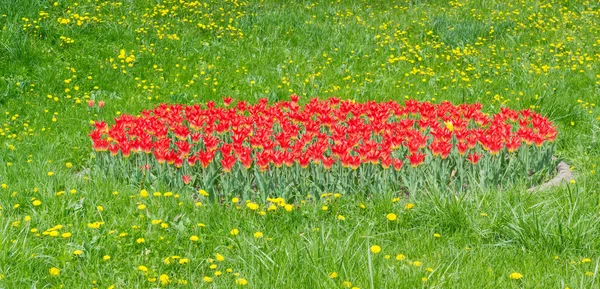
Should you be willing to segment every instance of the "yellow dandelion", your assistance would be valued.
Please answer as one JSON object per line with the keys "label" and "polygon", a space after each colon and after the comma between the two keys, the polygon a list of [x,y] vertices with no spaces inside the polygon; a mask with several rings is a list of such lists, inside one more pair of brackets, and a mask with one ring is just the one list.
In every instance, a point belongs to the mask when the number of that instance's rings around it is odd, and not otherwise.
{"label": "yellow dandelion", "polygon": [[389,221],[393,221],[397,220],[397,215],[393,213],[390,213],[386,215],[386,217]]}
{"label": "yellow dandelion", "polygon": [[254,237],[258,239],[258,238],[262,238],[263,237],[263,233],[259,231],[255,233],[254,232]]}
{"label": "yellow dandelion", "polygon": [[195,235],[194,235],[190,237],[190,240],[193,242],[197,242],[199,239],[199,237]]}
{"label": "yellow dandelion", "polygon": [[509,278],[514,280],[518,280],[524,277],[523,276],[521,273],[517,272],[514,272],[509,275]]}
{"label": "yellow dandelion", "polygon": [[162,285],[167,285],[170,281],[169,276],[165,274],[161,274],[159,277],[159,280]]}
{"label": "yellow dandelion", "polygon": [[234,236],[239,234],[239,230],[236,228],[235,228],[230,231],[230,235],[233,235]]}
{"label": "yellow dandelion", "polygon": [[259,205],[255,203],[250,202],[246,204],[247,207],[252,210],[257,210],[259,207]]}
{"label": "yellow dandelion", "polygon": [[370,247],[370,251],[375,254],[376,254],[381,252],[381,247],[377,245],[374,245]]}
{"label": "yellow dandelion", "polygon": [[43,203],[41,201],[36,199],[36,201],[35,199],[32,203],[33,206],[39,206]]}
{"label": "yellow dandelion", "polygon": [[329,278],[333,279],[338,277],[338,273],[336,272],[332,272],[329,274]]}
{"label": "yellow dandelion", "polygon": [[73,254],[78,256],[83,254],[83,251],[81,250],[75,250],[73,253]]}
{"label": "yellow dandelion", "polygon": [[235,281],[236,284],[242,286],[244,286],[248,284],[248,281],[246,279],[242,278],[237,278]]}
{"label": "yellow dandelion", "polygon": [[404,208],[407,210],[409,210],[413,208],[414,208],[415,204],[411,203],[407,203],[409,204],[406,204]]}
{"label": "yellow dandelion", "polygon": [[53,267],[49,269],[49,274],[53,276],[59,276],[61,272],[60,269],[56,268],[57,267]]}

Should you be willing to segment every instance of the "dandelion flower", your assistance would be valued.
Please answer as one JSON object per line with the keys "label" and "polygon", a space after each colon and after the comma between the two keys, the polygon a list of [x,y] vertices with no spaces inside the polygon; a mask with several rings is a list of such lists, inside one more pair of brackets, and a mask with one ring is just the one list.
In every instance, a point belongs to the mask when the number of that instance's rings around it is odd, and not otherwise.
{"label": "dandelion flower", "polygon": [[514,272],[509,275],[510,279],[517,280],[518,280],[524,277],[523,276],[521,273],[517,272]]}
{"label": "dandelion flower", "polygon": [[33,206],[39,206],[43,203],[41,201],[36,199],[36,201],[35,199],[32,203]]}
{"label": "dandelion flower", "polygon": [[290,204],[286,204],[284,207],[284,208],[287,212],[291,212],[293,209],[293,205]]}
{"label": "dandelion flower", "polygon": [[376,254],[381,252],[381,247],[377,245],[374,245],[370,247],[370,251],[375,254]]}
{"label": "dandelion flower", "polygon": [[83,251],[81,250],[75,250],[73,253],[73,254],[78,256],[83,254]]}
{"label": "dandelion flower", "polygon": [[336,272],[331,272],[329,275],[330,278],[333,279],[338,277],[338,273]]}
{"label": "dandelion flower", "polygon": [[104,261],[106,261],[110,260],[111,256],[107,255],[104,255],[103,258]]}
{"label": "dandelion flower", "polygon": [[161,274],[159,277],[159,280],[162,285],[167,285],[170,281],[169,276],[165,274]]}
{"label": "dandelion flower", "polygon": [[235,235],[234,236],[239,234],[239,230],[236,228],[235,228],[231,230],[230,233],[231,235]]}
{"label": "dandelion flower", "polygon": [[235,280],[235,282],[237,285],[244,286],[248,284],[248,281],[246,279],[242,278],[239,278]]}
{"label": "dandelion flower", "polygon": [[49,274],[53,276],[59,276],[61,272],[60,269],[56,268],[57,267],[53,267],[49,269]]}
{"label": "dandelion flower", "polygon": [[213,281],[213,279],[211,277],[205,276],[202,280],[207,283],[209,283]]}
{"label": "dandelion flower", "polygon": [[258,239],[258,238],[262,238],[263,237],[263,233],[259,231],[259,232],[254,233],[254,237]]}
{"label": "dandelion flower", "polygon": [[221,261],[220,262],[225,260],[225,257],[222,255],[218,253],[217,252],[215,258],[217,261]]}
{"label": "dandelion flower", "polygon": [[190,240],[193,242],[197,242],[199,239],[199,237],[195,235],[194,235],[190,237]]}
{"label": "dandelion flower", "polygon": [[390,221],[395,221],[397,219],[397,215],[393,213],[390,213],[386,215],[386,218]]}
{"label": "dandelion flower", "polygon": [[413,203],[409,203],[407,204],[406,204],[404,208],[407,210],[411,210],[410,209],[414,208],[415,205]]}

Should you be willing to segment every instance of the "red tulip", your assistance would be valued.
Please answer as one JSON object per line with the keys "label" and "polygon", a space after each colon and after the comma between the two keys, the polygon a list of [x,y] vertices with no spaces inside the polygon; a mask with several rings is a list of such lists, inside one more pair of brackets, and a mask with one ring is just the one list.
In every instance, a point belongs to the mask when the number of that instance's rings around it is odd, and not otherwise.
{"label": "red tulip", "polygon": [[477,164],[478,162],[481,157],[481,155],[475,152],[471,154],[467,157],[467,160],[473,164]]}
{"label": "red tulip", "polygon": [[416,167],[422,164],[424,161],[426,155],[421,153],[415,153],[408,156],[409,161],[412,167]]}

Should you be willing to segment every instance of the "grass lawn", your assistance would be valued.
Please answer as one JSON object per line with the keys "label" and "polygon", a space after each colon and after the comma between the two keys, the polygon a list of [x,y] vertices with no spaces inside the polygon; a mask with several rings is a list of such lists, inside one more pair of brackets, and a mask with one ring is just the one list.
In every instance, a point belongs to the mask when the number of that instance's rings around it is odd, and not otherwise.
{"label": "grass lawn", "polygon": [[[444,288],[600,288],[600,200],[599,189],[600,140],[600,5],[595,1],[447,1],[437,0],[373,1],[343,0],[333,1],[141,0],[1,0],[0,13],[0,288]],[[255,211],[242,200],[217,203],[186,190],[164,186],[141,186],[114,176],[98,165],[88,134],[94,121],[112,121],[121,114],[135,114],[163,103],[196,104],[211,100],[220,104],[223,96],[255,103],[262,97],[272,102],[289,99],[292,94],[300,95],[303,104],[311,97],[402,102],[407,99],[460,103],[483,103],[485,112],[496,113],[503,107],[533,110],[549,118],[559,129],[555,156],[566,161],[576,173],[576,182],[533,194],[523,185],[473,192],[463,195],[425,188],[409,197],[395,191],[370,194],[335,192],[321,198],[305,198],[286,208],[259,202]],[[104,102],[104,107],[88,107],[88,101]]]}

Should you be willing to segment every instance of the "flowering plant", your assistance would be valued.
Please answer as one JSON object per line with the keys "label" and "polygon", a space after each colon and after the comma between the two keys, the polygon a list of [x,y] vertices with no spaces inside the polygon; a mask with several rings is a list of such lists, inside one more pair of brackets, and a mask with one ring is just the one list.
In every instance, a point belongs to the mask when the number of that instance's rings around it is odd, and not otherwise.
{"label": "flowering plant", "polygon": [[96,122],[90,134],[94,150],[99,152],[98,159],[111,170],[139,182],[165,181],[171,185],[187,185],[211,190],[221,197],[239,195],[250,198],[257,193],[263,198],[272,193],[287,197],[309,193],[316,196],[329,191],[364,192],[379,192],[387,190],[415,192],[425,186],[462,191],[474,187],[504,186],[518,182],[539,182],[552,167],[553,142],[557,136],[557,129],[548,119],[530,110],[516,111],[502,107],[499,113],[490,115],[483,112],[481,103],[454,105],[448,102],[438,104],[408,100],[403,105],[393,101],[379,103],[372,101],[362,103],[334,98],[323,100],[312,98],[304,105],[300,105],[298,96],[292,95],[291,100],[272,103],[263,98],[256,104],[224,98],[222,108],[212,102],[187,106],[162,104],[137,116],[122,115],[110,126],[104,122]]}

